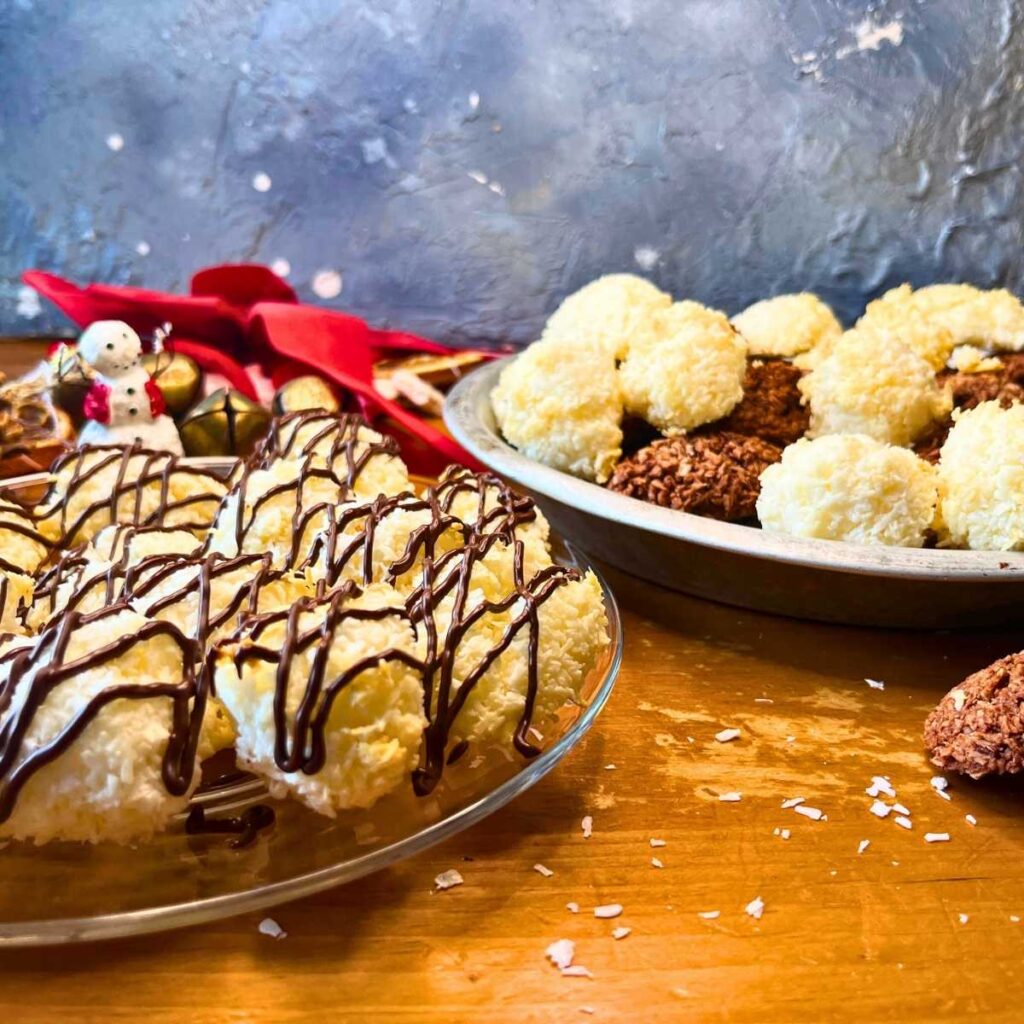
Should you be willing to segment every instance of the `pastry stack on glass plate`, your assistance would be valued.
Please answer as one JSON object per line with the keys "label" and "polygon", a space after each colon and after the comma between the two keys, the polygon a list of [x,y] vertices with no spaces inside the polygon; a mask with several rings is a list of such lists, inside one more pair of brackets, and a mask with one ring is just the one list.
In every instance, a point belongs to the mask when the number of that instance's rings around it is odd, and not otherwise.
{"label": "pastry stack on glass plate", "polygon": [[55,463],[46,495],[31,509],[8,501],[0,509],[3,644],[0,650],[0,838],[130,843],[162,831],[189,805],[206,759],[231,747],[238,765],[263,779],[274,797],[296,799],[324,816],[363,807],[406,785],[425,795],[468,746],[506,745],[527,757],[537,753],[536,729],[575,696],[608,643],[606,611],[597,577],[553,562],[546,521],[533,504],[495,478],[452,467],[436,484],[417,493],[394,444],[353,415],[299,411],[276,420],[253,456],[224,476],[180,457],[135,446],[85,446]]}

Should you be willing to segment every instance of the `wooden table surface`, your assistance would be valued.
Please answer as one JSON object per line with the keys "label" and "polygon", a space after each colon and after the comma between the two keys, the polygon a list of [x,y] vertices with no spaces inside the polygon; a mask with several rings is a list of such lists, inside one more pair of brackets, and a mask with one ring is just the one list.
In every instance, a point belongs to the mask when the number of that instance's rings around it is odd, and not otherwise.
{"label": "wooden table surface", "polygon": [[[539,785],[491,818],[425,854],[355,884],[269,912],[288,934],[277,941],[258,932],[261,913],[165,935],[73,948],[0,953],[0,1020],[29,1024],[52,1021],[261,1022],[432,1021],[764,1021],[1020,1020],[1024,989],[1024,834],[1020,786],[951,780],[948,803],[935,794],[919,738],[924,715],[939,696],[962,676],[1023,645],[1020,633],[912,634],[836,628],[767,617],[692,600],[610,572],[625,618],[626,656],[616,691],[593,731],[573,754]],[[870,815],[866,789],[875,775],[887,775],[911,815],[912,831]],[[576,942],[576,962],[590,968],[593,978],[564,978],[545,960],[545,947],[562,937]],[[444,893],[432,892],[435,875],[454,866],[465,883]],[[779,805],[796,796],[828,817],[817,822]],[[596,920],[595,905],[622,903],[621,918]],[[733,726],[741,733],[733,742],[716,742],[714,734]],[[758,896],[765,904],[760,921],[743,911]],[[927,832],[949,833],[949,843],[925,843]],[[584,840],[580,820],[593,816],[593,836]],[[871,689],[864,678],[884,680],[885,690]],[[545,878],[532,868],[539,862],[555,873]],[[632,929],[622,940],[611,937],[617,926]]]}
{"label": "wooden table surface", "polygon": [[[544,781],[496,815],[431,851],[358,883],[271,911],[288,936],[276,940],[259,933],[260,913],[170,934],[76,948],[0,953],[0,1020],[197,1022],[430,1021],[706,1021],[957,1020],[984,1013],[988,1020],[1020,1020],[1024,972],[1024,842],[1019,787],[951,781],[949,802],[934,793],[919,738],[923,716],[941,693],[966,673],[1023,644],[1017,634],[900,634],[819,626],[757,615],[693,600],[609,573],[625,613],[626,657],[611,703],[585,742]],[[868,813],[873,775],[887,775],[912,816],[912,831]],[[568,937],[594,978],[561,977],[543,955],[551,941]],[[463,886],[435,894],[432,879],[453,866],[465,876]],[[779,805],[795,796],[828,816],[817,822]],[[613,902],[625,908],[616,920],[595,919],[593,907]],[[755,921],[743,908],[760,896],[764,917]],[[925,832],[949,832],[950,842],[926,844]],[[732,743],[713,738],[727,726],[742,732]],[[584,840],[580,819],[593,816],[593,836]],[[865,677],[885,681],[884,692],[867,686]],[[718,799],[728,791],[742,794],[738,803]],[[539,862],[555,873],[545,878],[532,868]]]}

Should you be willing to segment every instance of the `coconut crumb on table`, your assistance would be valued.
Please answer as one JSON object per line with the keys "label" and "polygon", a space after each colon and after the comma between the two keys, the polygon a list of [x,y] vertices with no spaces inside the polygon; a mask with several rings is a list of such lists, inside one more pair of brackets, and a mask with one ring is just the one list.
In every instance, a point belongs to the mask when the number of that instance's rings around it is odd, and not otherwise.
{"label": "coconut crumb on table", "polygon": [[664,866],[663,862],[657,857],[651,857],[651,863],[652,867],[659,869],[663,868]]}
{"label": "coconut crumb on table", "polygon": [[895,790],[891,785],[891,781],[886,776],[872,776],[872,785],[865,790],[866,795],[877,798],[880,795],[884,795],[893,799],[897,796]]}
{"label": "coconut crumb on table", "polygon": [[966,925],[969,920],[969,915],[965,913],[961,913],[957,916],[961,925]]}
{"label": "coconut crumb on table", "polygon": [[698,917],[705,920],[714,920],[720,917],[720,910],[712,910],[708,911],[698,912]]}
{"label": "coconut crumb on table", "polygon": [[588,839],[592,836],[593,826],[593,818],[591,815],[587,815],[582,818],[581,824],[582,834],[584,839]]}
{"label": "coconut crumb on table", "polygon": [[611,919],[620,916],[623,912],[624,907],[620,904],[615,903],[596,906],[593,911],[595,918],[606,919]]}
{"label": "coconut crumb on table", "polygon": [[888,816],[892,809],[891,807],[880,800],[876,798],[868,809],[870,813],[879,818],[884,818]]}
{"label": "coconut crumb on table", "polygon": [[930,832],[925,834],[924,839],[926,843],[945,842],[950,841],[950,834],[945,832],[941,833],[934,833]]}
{"label": "coconut crumb on table", "polygon": [[870,845],[870,840],[865,839],[860,841],[857,851],[858,855],[864,853]]}
{"label": "coconut crumb on table", "polygon": [[666,846],[666,841],[662,839],[658,838],[650,838],[649,843],[651,848],[658,848]]}
{"label": "coconut crumb on table", "polygon": [[806,798],[802,797],[793,797],[795,798],[784,799],[781,805],[782,809],[789,809],[794,808],[803,803],[804,803]]}
{"label": "coconut crumb on table", "polygon": [[760,920],[763,914],[765,907],[763,899],[759,896],[747,904],[744,908],[745,913],[755,919]]}
{"label": "coconut crumb on table", "polygon": [[544,865],[540,863],[533,864],[533,870],[546,878],[553,876],[554,872]]}
{"label": "coconut crumb on table", "polygon": [[631,928],[623,926],[621,926],[614,929],[612,933],[613,939],[618,940],[624,939],[631,934]]}
{"label": "coconut crumb on table", "polygon": [[812,820],[827,820],[827,816],[820,809],[803,805],[799,805],[794,808],[795,812]]}
{"label": "coconut crumb on table", "polygon": [[885,687],[884,681],[865,678],[864,681],[870,688],[877,690],[884,691]]}
{"label": "coconut crumb on table", "polygon": [[464,879],[460,872],[455,869],[449,869],[437,875],[434,881],[436,891],[444,891],[460,885],[464,884]]}
{"label": "coconut crumb on table", "polygon": [[736,728],[726,728],[715,734],[715,740],[720,743],[726,743],[738,739],[741,735],[741,731]]}
{"label": "coconut crumb on table", "polygon": [[733,791],[725,793],[719,795],[719,802],[739,802],[742,797],[742,793]]}
{"label": "coconut crumb on table", "polygon": [[258,931],[262,934],[278,940],[286,938],[288,934],[275,919],[267,917],[260,921],[258,927]]}
{"label": "coconut crumb on table", "polygon": [[561,977],[574,977],[593,978],[592,972],[587,968],[581,965],[572,965],[560,970]]}
{"label": "coconut crumb on table", "polygon": [[949,783],[945,777],[941,776],[933,776],[930,780],[930,785],[937,795],[948,801],[952,799],[947,791]]}
{"label": "coconut crumb on table", "polygon": [[902,815],[911,816],[911,811],[903,805],[899,803],[894,803],[892,806],[892,810]]}
{"label": "coconut crumb on table", "polygon": [[911,820],[904,815],[898,815],[894,820],[896,824],[905,829],[909,830],[913,828],[913,824]]}
{"label": "coconut crumb on table", "polygon": [[566,903],[566,909],[575,914],[579,913],[579,905],[576,901],[571,901]]}
{"label": "coconut crumb on table", "polygon": [[965,821],[972,826],[977,826],[977,820],[973,814],[969,813],[965,815]]}
{"label": "coconut crumb on table", "polygon": [[545,955],[555,967],[563,971],[572,964],[575,954],[575,943],[568,939],[560,939],[551,943],[545,951]]}

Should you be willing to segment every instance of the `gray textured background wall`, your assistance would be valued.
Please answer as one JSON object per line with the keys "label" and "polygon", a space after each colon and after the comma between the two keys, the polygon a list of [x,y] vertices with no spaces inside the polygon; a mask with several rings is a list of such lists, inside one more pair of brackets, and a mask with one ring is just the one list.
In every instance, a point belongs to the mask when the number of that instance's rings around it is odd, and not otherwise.
{"label": "gray textured background wall", "polygon": [[229,259],[275,262],[304,297],[441,338],[529,340],[562,295],[604,271],[644,271],[667,289],[733,310],[764,294],[798,288],[817,289],[851,318],[866,297],[902,280],[960,279],[1021,288],[1022,38],[1018,3],[992,0],[895,0],[871,4],[833,0],[368,0],[0,0],[0,162],[0,330],[27,332],[64,325],[18,284],[20,270],[36,265],[86,279],[181,289],[196,266]]}

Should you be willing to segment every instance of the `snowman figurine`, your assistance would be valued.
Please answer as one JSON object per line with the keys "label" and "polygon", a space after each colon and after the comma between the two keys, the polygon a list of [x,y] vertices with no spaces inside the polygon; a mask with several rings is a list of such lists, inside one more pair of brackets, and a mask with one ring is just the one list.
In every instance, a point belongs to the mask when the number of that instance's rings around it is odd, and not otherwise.
{"label": "snowman figurine", "polygon": [[181,440],[173,420],[165,414],[165,404],[162,394],[141,363],[142,345],[139,336],[126,322],[109,320],[91,323],[79,338],[76,352],[88,368],[91,383],[82,408],[86,419],[79,436],[79,444],[130,444],[138,440],[146,448],[182,454]]}

